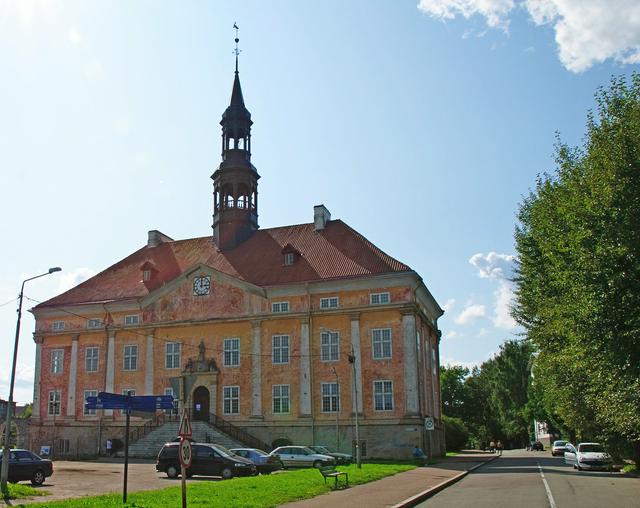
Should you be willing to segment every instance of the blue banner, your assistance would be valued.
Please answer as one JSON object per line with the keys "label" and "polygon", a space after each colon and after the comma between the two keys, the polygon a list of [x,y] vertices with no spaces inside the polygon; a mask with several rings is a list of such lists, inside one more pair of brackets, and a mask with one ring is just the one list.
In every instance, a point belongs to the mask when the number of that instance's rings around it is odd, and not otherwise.
{"label": "blue banner", "polygon": [[174,409],[174,397],[169,395],[130,396],[105,392],[100,392],[97,397],[86,397],[85,408],[90,410],[103,409],[114,409],[153,412],[160,409]]}

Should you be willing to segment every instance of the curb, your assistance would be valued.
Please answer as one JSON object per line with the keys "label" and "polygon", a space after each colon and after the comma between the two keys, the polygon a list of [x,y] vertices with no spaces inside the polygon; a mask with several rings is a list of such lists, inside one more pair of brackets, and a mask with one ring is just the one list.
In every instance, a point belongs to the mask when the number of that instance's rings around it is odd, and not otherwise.
{"label": "curb", "polygon": [[429,498],[457,482],[471,472],[497,459],[500,456],[496,456],[488,459],[465,471],[463,471],[455,476],[436,485],[411,497],[404,500],[392,506],[391,508],[409,508]]}

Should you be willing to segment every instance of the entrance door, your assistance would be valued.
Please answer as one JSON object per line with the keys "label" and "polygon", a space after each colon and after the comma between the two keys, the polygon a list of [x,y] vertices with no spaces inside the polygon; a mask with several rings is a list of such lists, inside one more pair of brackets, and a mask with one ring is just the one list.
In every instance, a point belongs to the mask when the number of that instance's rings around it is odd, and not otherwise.
{"label": "entrance door", "polygon": [[193,420],[202,420],[207,421],[209,417],[209,399],[210,393],[208,389],[204,386],[200,386],[195,389],[193,396]]}

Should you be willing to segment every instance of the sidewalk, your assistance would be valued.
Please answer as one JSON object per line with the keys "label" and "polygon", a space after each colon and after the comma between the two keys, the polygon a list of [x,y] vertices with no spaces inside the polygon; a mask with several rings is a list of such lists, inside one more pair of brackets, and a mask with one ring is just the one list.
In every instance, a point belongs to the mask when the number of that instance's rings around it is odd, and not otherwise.
{"label": "sidewalk", "polygon": [[444,458],[441,462],[425,467],[421,467],[376,481],[361,485],[354,486],[347,489],[334,491],[311,499],[281,505],[288,508],[320,508],[330,506],[341,506],[375,508],[402,508],[412,506],[441,490],[466,475],[470,470],[496,458],[495,454],[469,451],[453,457]]}

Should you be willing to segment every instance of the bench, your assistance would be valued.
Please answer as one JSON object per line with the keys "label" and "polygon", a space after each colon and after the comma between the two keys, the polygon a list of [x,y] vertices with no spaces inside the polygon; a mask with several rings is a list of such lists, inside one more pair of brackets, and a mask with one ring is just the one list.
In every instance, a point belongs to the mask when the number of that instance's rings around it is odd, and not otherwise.
{"label": "bench", "polygon": [[334,490],[338,488],[338,480],[339,476],[344,475],[346,482],[345,486],[347,487],[349,486],[348,475],[346,472],[338,471],[332,466],[325,466],[319,468],[319,472],[323,477],[326,485],[327,478],[334,478]]}

